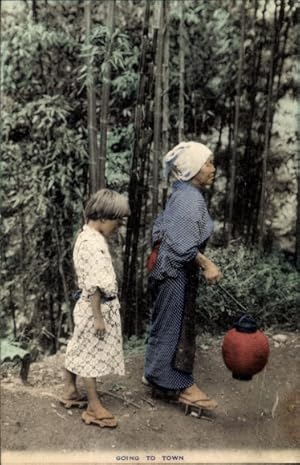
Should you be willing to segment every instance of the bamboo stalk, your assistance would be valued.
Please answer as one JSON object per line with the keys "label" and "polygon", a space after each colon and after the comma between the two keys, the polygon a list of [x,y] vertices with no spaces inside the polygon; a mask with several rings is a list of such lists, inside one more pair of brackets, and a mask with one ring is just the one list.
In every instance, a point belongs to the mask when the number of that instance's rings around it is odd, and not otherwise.
{"label": "bamboo stalk", "polygon": [[150,15],[150,2],[146,2],[143,29],[140,60],[139,65],[139,73],[140,77],[137,94],[137,101],[134,125],[135,135],[128,192],[129,192],[129,201],[132,213],[128,220],[126,236],[126,241],[123,274],[122,292],[121,296],[122,306],[122,322],[125,334],[132,334],[134,316],[136,311],[137,302],[136,287],[136,276],[140,227],[140,222],[142,202],[144,195],[144,177],[145,165],[148,151],[148,147],[152,139],[151,122],[151,99],[152,79],[149,73],[153,73],[151,69],[150,45],[148,35]]}
{"label": "bamboo stalk", "polygon": [[32,17],[34,22],[37,23],[38,21],[37,3],[37,0],[32,0]]}
{"label": "bamboo stalk", "polygon": [[[137,143],[140,139],[143,109],[142,110],[145,88],[145,69],[146,53],[148,46],[148,33],[150,10],[150,6],[148,2],[146,4],[141,48],[141,52],[139,66],[139,82],[137,94],[137,102],[135,112],[134,128],[135,132],[135,140],[131,162],[130,177],[129,185],[128,189],[129,201],[132,213],[134,213],[136,205],[137,180],[137,171],[139,155],[139,146]],[[132,214],[128,219],[126,235],[125,253],[123,271],[122,295],[123,311],[126,312],[127,310],[128,292],[129,294],[128,284],[130,273],[130,264],[132,248],[132,240],[134,228],[134,215]],[[126,315],[122,314],[123,319],[124,321]]]}
{"label": "bamboo stalk", "polygon": [[[276,100],[280,99],[279,98],[279,93],[283,68],[284,62],[285,60],[286,48],[288,41],[288,34],[291,26],[292,20],[292,14],[293,4],[291,3],[287,12],[286,19],[285,17],[281,18],[281,25],[279,29],[278,39],[283,38],[282,42],[281,53],[279,53],[278,61],[280,60],[278,67],[279,68],[278,73],[278,77],[276,93]],[[284,29],[284,20],[286,20],[286,26]],[[279,43],[279,47],[280,49],[280,45]]]}
{"label": "bamboo stalk", "polygon": [[[248,226],[246,234],[247,241],[248,241],[251,233],[249,229],[252,224],[253,200],[251,202],[251,207],[249,208],[248,203],[249,199],[245,196],[245,190],[248,189],[249,179],[248,173],[251,171],[251,165],[257,161],[253,159],[253,141],[252,134],[256,110],[256,99],[258,90],[257,81],[258,81],[257,76],[260,76],[261,69],[263,42],[263,36],[265,32],[263,27],[261,35],[256,29],[257,18],[259,5],[257,0],[254,1],[254,12],[251,19],[251,26],[254,31],[252,49],[252,60],[249,64],[251,69],[251,85],[249,90],[248,88],[248,96],[250,107],[249,117],[247,118],[246,133],[246,140],[244,145],[243,156],[246,165],[242,178],[245,186],[242,189],[240,183],[237,190],[239,195],[238,202],[240,207],[237,213],[237,217],[239,218],[240,232],[244,233],[244,227]],[[262,20],[265,27],[265,22],[266,4],[269,0],[266,0],[262,14]]]}
{"label": "bamboo stalk", "polygon": [[239,126],[240,103],[241,93],[241,86],[243,69],[244,61],[244,49],[245,27],[245,4],[243,0],[241,3],[241,28],[240,49],[239,54],[238,75],[236,92],[235,101],[235,109],[234,132],[234,139],[233,148],[230,171],[229,196],[228,228],[226,242],[228,246],[232,238],[233,216],[235,185],[236,169]]}
{"label": "bamboo stalk", "polygon": [[184,39],[184,2],[180,0],[179,5],[179,15],[180,19],[179,34],[179,101],[178,130],[178,142],[182,141],[184,137],[184,111],[185,107],[184,98],[184,89],[185,75],[184,71],[185,62]]}
{"label": "bamboo stalk", "polygon": [[59,233],[61,233],[61,226],[56,220],[56,226],[54,229],[54,233],[56,241],[57,254],[58,266],[58,270],[62,281],[63,287],[64,298],[67,308],[67,318],[69,330],[73,332],[73,325],[71,305],[70,303],[68,286],[67,283],[67,279],[64,271],[63,262],[63,252],[64,248],[60,241]]}
{"label": "bamboo stalk", "polygon": [[108,0],[107,4],[108,8],[107,17],[107,26],[109,33],[109,38],[107,38],[106,53],[103,72],[102,91],[101,102],[100,125],[100,136],[99,159],[99,169],[97,183],[97,188],[100,189],[105,187],[105,170],[107,150],[107,138],[108,116],[109,103],[111,83],[111,66],[110,62],[115,18],[115,0]]}
{"label": "bamboo stalk", "polygon": [[9,296],[11,315],[13,323],[13,331],[14,339],[16,339],[17,335],[16,315],[15,309],[16,310],[15,300],[13,297],[13,295],[11,287],[9,289]]}
{"label": "bamboo stalk", "polygon": [[[257,117],[256,110],[256,99],[258,91],[257,78],[264,69],[263,60],[263,46],[265,39],[265,28],[267,28],[267,13],[269,0],[265,0],[262,13],[262,27],[260,28],[261,32],[259,36],[259,48],[254,40],[253,47],[253,54],[254,58],[253,63],[253,67],[251,93],[250,104],[251,109],[250,113],[248,133],[245,148],[246,167],[247,173],[253,172],[258,164],[257,161],[257,150],[255,153],[256,157],[253,157],[253,153],[252,131],[254,123]],[[252,184],[252,178],[248,174],[245,181],[245,191],[249,191],[251,198],[247,200],[245,193],[243,196],[241,205],[242,217],[242,224],[246,226],[246,236],[248,244],[256,241],[257,227],[258,220],[257,216],[260,192],[260,187],[257,183],[256,189],[253,189]],[[259,10],[259,2],[256,0],[255,5],[255,21]],[[261,114],[257,116],[261,119]],[[259,176],[260,172],[256,174]]]}
{"label": "bamboo stalk", "polygon": [[169,100],[170,70],[169,66],[170,52],[170,38],[169,15],[170,13],[169,8],[169,4],[168,0],[163,2],[164,28],[164,35],[163,40],[164,44],[163,53],[162,78],[163,92],[162,130],[162,146],[163,152],[167,152],[169,144]]}
{"label": "bamboo stalk", "polygon": [[[147,242],[148,244],[147,236],[147,232],[148,228],[146,227],[147,223],[148,213],[148,206],[147,199],[148,187],[150,175],[150,157],[146,160],[145,173],[145,180],[144,184],[145,188],[144,193],[145,202],[144,203],[142,215],[141,234],[141,238],[142,246],[141,244],[140,263],[140,274],[139,279],[137,282],[137,303],[142,302],[145,288],[145,277],[146,269],[145,265],[147,249]],[[140,332],[140,323],[142,320],[142,316],[139,310],[139,305],[136,305],[135,312],[135,329],[137,336]]]}
{"label": "bamboo stalk", "polygon": [[[87,83],[88,117],[88,135],[90,156],[89,161],[90,189],[91,194],[97,190],[97,183],[99,168],[97,163],[98,157],[97,129],[96,114],[96,96],[94,84],[93,72],[90,57],[87,57],[86,62],[88,73]],[[91,21],[91,0],[85,0],[84,7],[84,11],[86,35],[86,44],[90,45]]]}
{"label": "bamboo stalk", "polygon": [[276,42],[276,34],[277,12],[277,5],[275,2],[274,23],[270,64],[268,81],[267,102],[267,106],[265,124],[265,134],[264,149],[262,157],[262,167],[261,190],[260,200],[259,204],[258,221],[259,230],[258,233],[258,248],[262,253],[263,247],[263,243],[265,228],[265,214],[266,192],[267,161],[269,157],[270,140],[271,134],[272,117],[273,95],[274,67],[274,62]]}
{"label": "bamboo stalk", "polygon": [[[269,121],[267,130],[266,124],[264,133],[268,132],[268,138],[271,138],[272,125],[275,111],[274,101],[278,101],[281,79],[285,57],[285,50],[287,43],[289,26],[290,28],[291,17],[288,16],[292,14],[293,6],[292,2],[289,5],[289,9],[285,13],[285,2],[278,0],[275,3],[275,8],[273,34],[271,47],[272,75],[272,93],[269,112],[268,116],[268,104],[263,120],[265,121]],[[260,239],[260,230],[262,218],[260,217],[265,213],[261,213],[262,191],[257,191],[256,200],[252,216],[252,223],[256,225],[256,227],[252,232],[252,242],[256,241],[258,236],[259,247],[262,252],[263,245],[263,238]],[[265,139],[262,160],[266,157],[266,136]],[[267,96],[269,94],[270,74],[269,72]],[[278,77],[277,82],[274,87],[275,76]],[[270,141],[269,139],[267,152],[268,150],[269,153]],[[266,187],[262,187],[265,189],[265,198],[267,193]],[[266,198],[264,202],[266,205]],[[269,98],[267,97],[267,102]]]}
{"label": "bamboo stalk", "polygon": [[295,255],[296,261],[295,259],[297,271],[300,271],[300,168],[299,170],[300,164],[300,155],[298,150],[298,160],[297,181],[297,187],[298,185],[297,197],[296,228],[296,244]]}
{"label": "bamboo stalk", "polygon": [[155,85],[154,108],[154,129],[153,164],[153,176],[152,199],[152,221],[154,221],[157,215],[158,209],[158,194],[159,172],[159,160],[161,152],[161,124],[162,88],[162,73],[163,43],[163,6],[161,0],[156,0],[158,15],[158,22],[155,26],[157,29],[157,43],[155,61]]}
{"label": "bamboo stalk", "polygon": [[[162,127],[162,150],[164,154],[167,153],[169,146],[169,100],[170,70],[169,66],[170,52],[170,29],[169,24],[170,6],[168,0],[163,2],[164,14],[164,40],[163,61],[162,72],[163,94]],[[167,195],[168,187],[167,179],[164,179],[163,184],[163,188],[162,207],[164,208],[167,199]]]}

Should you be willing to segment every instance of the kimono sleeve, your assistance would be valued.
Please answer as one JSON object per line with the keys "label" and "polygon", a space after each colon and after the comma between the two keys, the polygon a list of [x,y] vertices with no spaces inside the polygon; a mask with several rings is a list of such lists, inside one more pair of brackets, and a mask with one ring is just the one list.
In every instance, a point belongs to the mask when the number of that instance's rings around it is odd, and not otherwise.
{"label": "kimono sleeve", "polygon": [[97,244],[92,241],[83,241],[80,247],[78,258],[79,263],[79,267],[81,271],[81,281],[84,288],[89,294],[93,294],[98,287],[101,293],[106,297],[113,297],[117,295],[117,285],[115,273],[112,264],[111,258],[109,254]]}
{"label": "kimono sleeve", "polygon": [[162,211],[157,218],[154,224],[152,232],[152,245],[154,245],[154,244],[162,239],[162,229],[164,214],[164,212]]}
{"label": "kimono sleeve", "polygon": [[187,196],[178,198],[172,207],[166,223],[166,240],[169,250],[169,254],[172,254],[173,261],[174,265],[180,266],[194,260],[202,243],[208,238],[211,232],[211,220],[208,214],[204,199],[198,195],[196,199],[190,196]]}

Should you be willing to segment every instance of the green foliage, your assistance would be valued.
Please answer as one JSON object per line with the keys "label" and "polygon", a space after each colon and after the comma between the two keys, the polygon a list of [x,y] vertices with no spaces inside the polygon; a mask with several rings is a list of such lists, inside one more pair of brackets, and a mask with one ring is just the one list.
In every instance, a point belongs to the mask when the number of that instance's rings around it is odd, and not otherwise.
{"label": "green foliage", "polygon": [[129,170],[131,154],[131,147],[133,147],[133,140],[134,134],[133,129],[133,125],[130,125],[126,128],[114,128],[108,135],[108,145],[106,171],[107,182],[110,188],[122,191],[126,190],[129,180]]}
{"label": "green foliage", "polygon": [[[50,30],[44,25],[40,23],[36,24],[31,19],[26,22],[12,25],[2,36],[2,42],[1,46],[2,50],[1,63],[2,74],[1,85],[2,90],[6,95],[17,96],[19,101],[30,100],[33,95],[36,97],[55,92],[63,93],[68,88],[68,95],[72,87],[63,77],[65,70],[69,71],[69,80],[75,79],[77,57],[79,44],[68,33],[60,31]],[[65,69],[60,65],[63,61]]]}
{"label": "green foliage", "polygon": [[[184,11],[185,31],[185,42],[186,46],[185,53],[185,93],[186,109],[185,113],[186,135],[195,132],[200,134],[212,132],[214,128],[218,128],[221,120],[228,122],[230,99],[235,95],[235,87],[233,83],[236,78],[238,63],[239,37],[239,27],[235,15],[230,12],[226,1],[222,7],[216,7],[216,2],[202,3],[196,5],[191,2],[186,2]],[[179,65],[178,48],[178,11],[174,8],[171,15],[172,22],[171,35],[172,39],[171,46],[171,87],[170,92],[175,95],[172,101],[176,104],[171,109],[172,121],[176,128],[177,122],[177,104],[178,100],[175,96],[178,92],[178,69]]]}
{"label": "green foliage", "polygon": [[[265,327],[272,326],[296,329],[299,322],[297,306],[299,306],[299,274],[286,258],[278,253],[274,253],[261,257],[256,250],[247,249],[243,246],[231,246],[227,249],[210,249],[207,254],[220,268],[225,277],[220,284],[234,297],[238,300],[257,321],[260,326]],[[198,298],[198,316],[200,325],[212,329],[220,328],[227,329],[244,313],[217,285],[211,286],[201,283]]]}
{"label": "green foliage", "polygon": [[[136,49],[132,50],[130,40],[127,34],[123,33],[117,28],[111,37],[110,32],[107,27],[99,25],[93,28],[89,39],[89,43],[84,43],[81,48],[80,57],[83,62],[89,61],[80,67],[79,80],[86,86],[90,84],[92,75],[97,88],[101,87],[103,77],[102,75],[108,63],[111,65],[113,74],[117,80],[116,89],[122,88],[122,83],[129,82],[135,77],[135,82],[138,76],[130,74],[130,68],[136,64]],[[107,48],[110,42],[110,54],[108,62],[106,60]],[[126,70],[126,79],[121,73]]]}
{"label": "green foliage", "polygon": [[[5,32],[3,62],[3,91],[5,96],[3,100],[2,147],[1,169],[2,175],[2,222],[1,237],[3,286],[0,295],[1,305],[2,335],[11,334],[26,345],[35,339],[44,348],[50,346],[55,351],[56,338],[65,336],[70,328],[70,305],[68,293],[75,286],[71,262],[72,242],[81,222],[80,214],[87,189],[88,158],[86,128],[79,119],[79,104],[74,98],[77,94],[68,80],[76,69],[78,45],[67,33],[48,29],[42,24],[35,24],[30,21],[11,25]],[[61,74],[73,69],[66,81]],[[67,303],[68,311],[63,310]]]}
{"label": "green foliage", "polygon": [[[84,43],[81,48],[81,55],[82,61],[89,60],[89,65],[85,64],[80,68],[78,80],[83,87],[90,85],[93,80],[96,89],[101,90],[103,83],[103,74],[108,63],[111,65],[111,83],[110,118],[114,123],[107,136],[107,153],[106,176],[108,186],[119,191],[126,190],[129,180],[130,162],[134,136],[133,127],[131,122],[133,114],[133,104],[135,103],[138,78],[137,70],[139,49],[132,45],[132,37],[116,28],[111,37],[109,29],[101,24],[93,28],[88,43]],[[110,54],[109,63],[106,59],[107,48],[110,43]]]}
{"label": "green foliage", "polygon": [[12,342],[5,339],[1,339],[1,348],[0,352],[1,358],[1,363],[7,360],[8,361],[16,360],[17,359],[21,359],[21,360],[29,354],[27,351],[19,347],[19,346]]}
{"label": "green foliage", "polygon": [[125,339],[123,347],[124,349],[125,356],[129,357],[132,356],[136,355],[143,354],[145,350],[146,338],[146,334],[142,337],[138,337],[134,335],[129,338]]}
{"label": "green foliage", "polygon": [[[54,350],[67,339],[70,328],[70,293],[75,287],[72,265],[72,243],[82,222],[81,213],[88,194],[88,160],[86,87],[89,83],[87,57],[91,63],[95,79],[98,116],[107,47],[111,39],[111,91],[106,174],[109,188],[126,191],[134,142],[134,119],[142,27],[141,20],[145,1],[117,2],[121,19],[112,39],[103,24],[103,2],[93,2],[93,24],[90,45],[85,42],[83,2],[49,1],[36,3],[36,19],[32,19],[31,2],[24,2],[25,13],[6,23],[4,15],[1,36],[2,151],[1,165],[2,177],[1,209],[2,219],[0,235],[2,267],[1,309],[0,314],[2,336],[11,335],[29,347],[33,340],[41,348]],[[232,2],[225,0],[206,2],[185,1],[186,48],[185,63],[185,134],[198,139],[221,129],[232,131],[233,112],[240,40],[240,3],[232,9]],[[283,260],[272,256],[263,259],[241,248],[215,257],[225,273],[224,286],[252,310],[263,324],[281,324],[289,320],[295,325],[296,314],[294,302],[295,292],[294,272],[285,270]],[[249,183],[247,194],[258,183],[265,120],[266,94],[272,26],[271,21],[256,20],[256,34],[253,34],[253,5],[247,11],[248,34],[245,41],[246,56],[243,76],[239,144],[240,165],[237,170],[237,182],[244,186],[246,173],[250,173],[256,183]],[[202,323],[224,326],[231,321],[239,311],[215,288],[204,288],[200,316]],[[170,143],[177,141],[178,91],[178,16],[174,7],[171,16],[170,90]],[[261,65],[255,75],[255,87],[251,79],[256,53],[261,50]],[[280,86],[274,100],[292,88],[292,81]],[[288,39],[285,51],[286,56],[293,56],[293,40]],[[251,201],[242,190],[239,198],[245,199],[245,216]],[[281,68],[277,66],[274,70],[279,85]],[[129,347],[139,347],[139,341],[129,340]],[[230,144],[223,157],[227,159],[231,152]],[[254,90],[255,109],[250,108]],[[285,21],[291,21],[292,8]]]}
{"label": "green foliage", "polygon": [[[3,286],[0,293],[2,329],[2,336],[11,335],[27,347],[33,343],[38,350],[54,350],[61,344],[65,343],[71,328],[71,291],[76,288],[72,264],[72,249],[75,236],[82,223],[82,209],[88,195],[88,151],[86,93],[87,75],[86,56],[90,58],[94,73],[99,99],[109,36],[108,30],[99,23],[92,30],[91,45],[87,46],[79,24],[83,22],[83,10],[79,4],[75,7],[69,3],[66,10],[62,2],[57,2],[58,17],[53,12],[52,6],[37,4],[37,17],[34,21],[29,14],[19,17],[20,21],[3,22],[1,67],[2,73],[1,85],[3,94],[2,127],[2,227],[0,237],[3,268],[1,272]],[[108,135],[107,181],[109,186],[120,191],[125,190],[127,186],[133,137],[133,126],[129,122],[132,117],[137,83],[138,50],[126,32],[117,28],[111,38],[112,96],[111,107],[112,129]]]}

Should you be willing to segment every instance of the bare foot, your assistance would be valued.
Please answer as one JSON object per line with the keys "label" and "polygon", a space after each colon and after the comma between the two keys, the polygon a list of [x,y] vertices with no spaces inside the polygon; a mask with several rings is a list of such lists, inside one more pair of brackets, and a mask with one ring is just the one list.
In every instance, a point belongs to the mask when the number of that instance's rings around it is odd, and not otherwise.
{"label": "bare foot", "polygon": [[106,409],[100,404],[102,403],[96,404],[90,404],[89,402],[87,410],[88,413],[96,418],[101,419],[110,419],[114,418],[113,414]]}
{"label": "bare foot", "polygon": [[193,384],[193,385],[187,388],[181,393],[188,397],[190,397],[191,399],[200,400],[198,399],[205,400],[209,400],[209,397],[201,390],[200,390],[196,384]]}
{"label": "bare foot", "polygon": [[196,384],[193,384],[193,385],[187,388],[181,392],[180,397],[188,402],[196,403],[198,405],[204,408],[211,409],[212,409],[216,408],[218,404],[217,403],[214,399],[210,399],[202,390],[200,390]]}
{"label": "bare foot", "polygon": [[65,386],[63,393],[63,399],[66,400],[79,400],[81,397],[77,389],[72,386],[73,387],[67,386]]}
{"label": "bare foot", "polygon": [[84,422],[88,425],[90,424],[94,424],[104,428],[104,427],[113,428],[117,427],[118,423],[115,417],[111,416],[109,417],[107,416],[112,414],[102,407],[101,408],[101,414],[99,409],[97,412],[97,414],[89,410],[85,411],[82,415],[82,418]]}

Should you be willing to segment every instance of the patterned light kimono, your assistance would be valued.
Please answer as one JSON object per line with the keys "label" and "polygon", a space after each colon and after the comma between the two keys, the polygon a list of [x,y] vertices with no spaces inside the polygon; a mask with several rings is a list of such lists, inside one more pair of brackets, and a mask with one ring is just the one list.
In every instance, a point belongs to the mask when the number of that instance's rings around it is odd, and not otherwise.
{"label": "patterned light kimono", "polygon": [[[73,255],[74,264],[78,280],[78,284],[82,291],[81,295],[74,309],[74,333],[67,346],[65,366],[69,371],[84,377],[98,377],[112,373],[121,375],[125,375],[122,341],[120,314],[120,306],[117,294],[117,281],[105,236],[85,224],[75,243]],[[95,292],[98,286],[101,293],[101,312],[105,322],[106,332],[103,340],[95,335],[94,317],[90,300],[90,296]]]}
{"label": "patterned light kimono", "polygon": [[204,198],[200,190],[189,182],[175,181],[173,188],[173,192],[166,205],[165,209],[156,220],[153,230],[153,243],[160,241],[160,247],[156,263],[149,277],[149,285],[152,292],[153,305],[150,328],[145,358],[145,376],[152,383],[164,389],[177,390],[185,389],[194,383],[192,373],[195,350],[195,304],[198,282],[198,268],[194,263],[197,253],[203,250],[203,246],[213,230],[213,223],[208,213]]}

